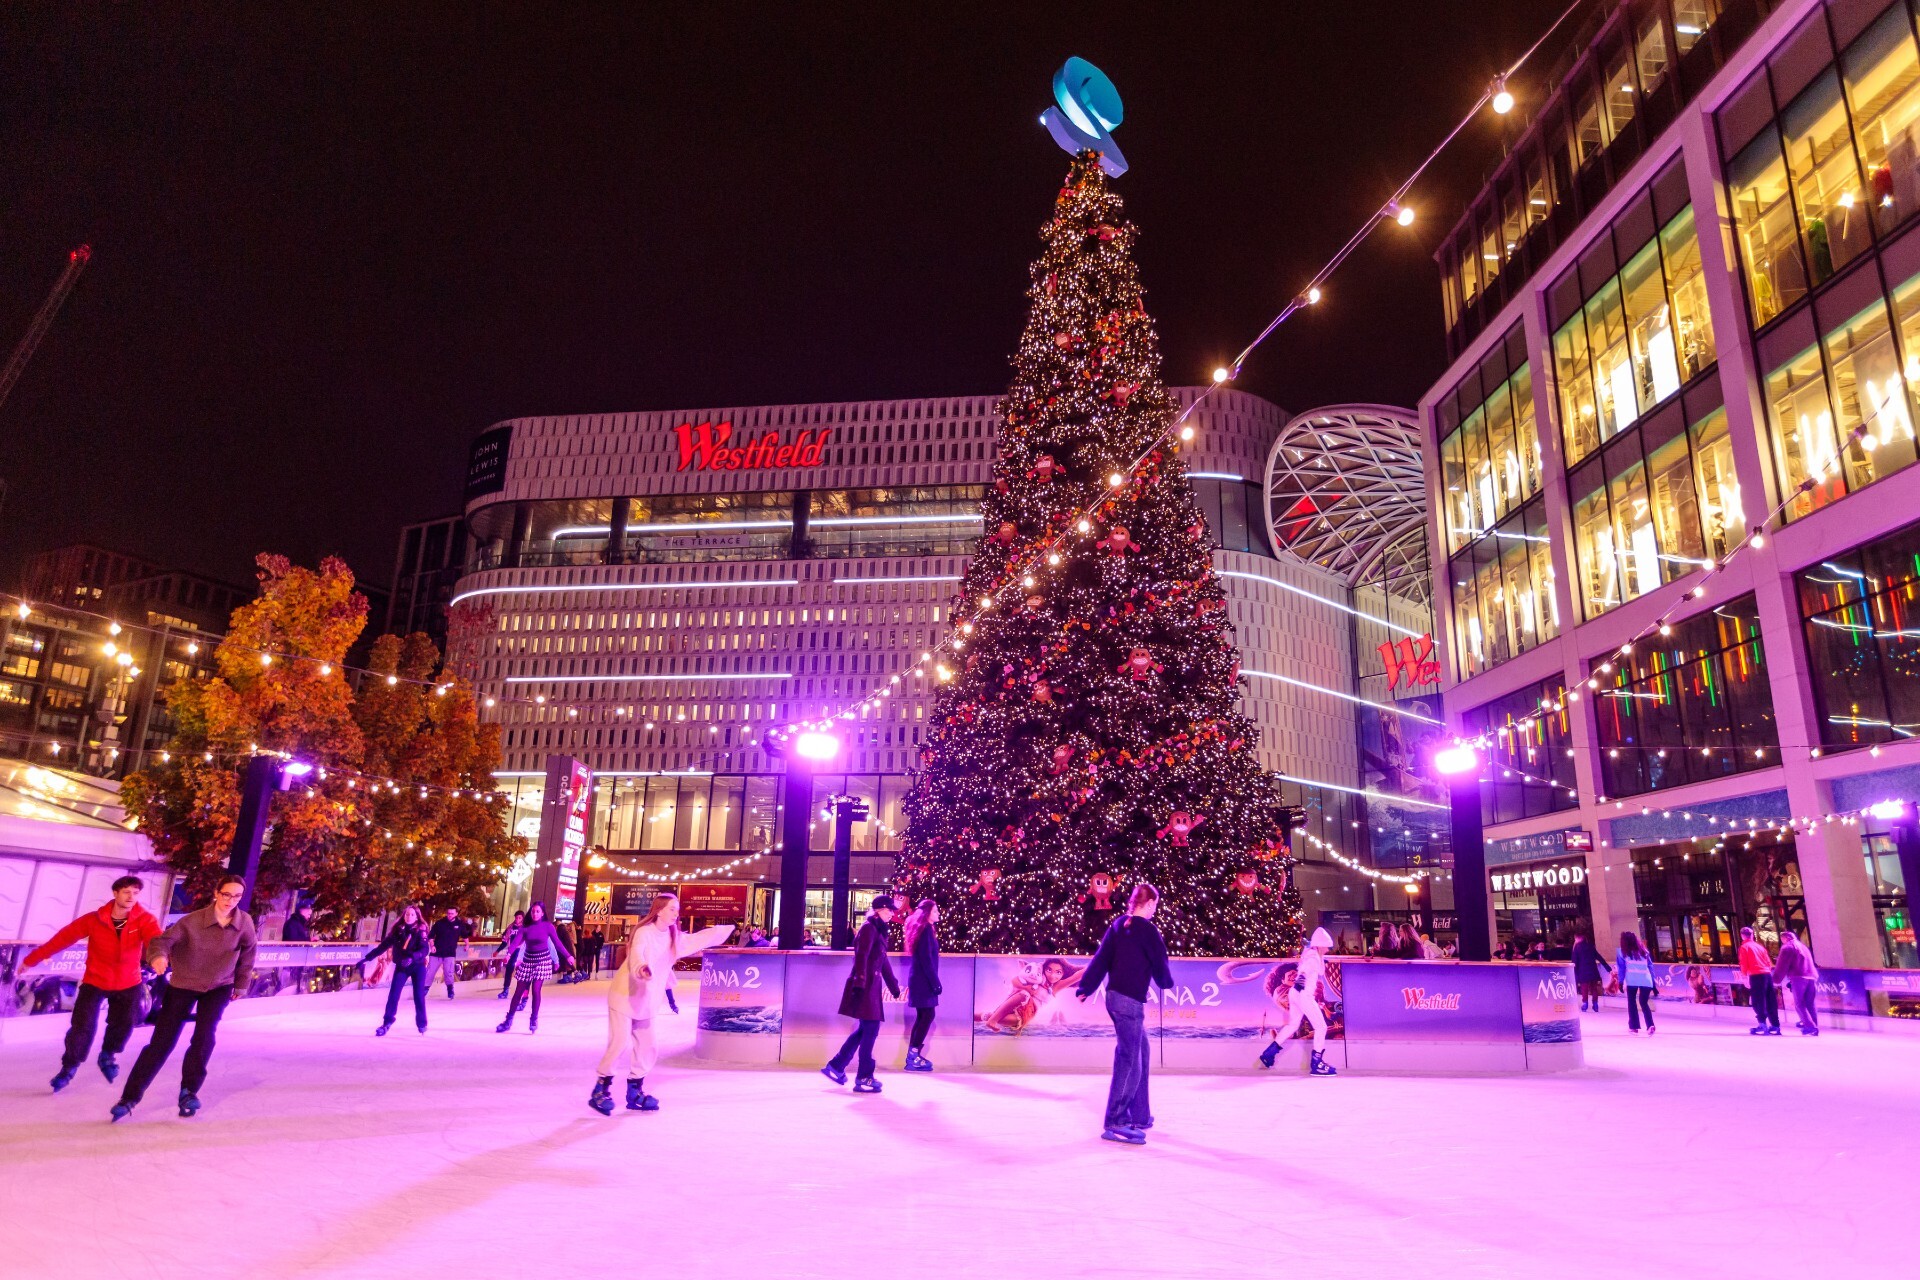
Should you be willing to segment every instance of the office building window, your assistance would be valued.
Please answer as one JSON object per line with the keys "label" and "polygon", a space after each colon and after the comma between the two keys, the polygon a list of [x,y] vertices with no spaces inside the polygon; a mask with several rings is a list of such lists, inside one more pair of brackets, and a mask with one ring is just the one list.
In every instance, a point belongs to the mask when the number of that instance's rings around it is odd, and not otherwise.
{"label": "office building window", "polygon": [[1920,737],[1920,526],[1912,524],[1890,536],[1813,565],[1795,575],[1822,745],[1841,749]]}
{"label": "office building window", "polygon": [[1488,776],[1491,781],[1482,787],[1483,822],[1490,825],[1577,807],[1574,764],[1563,680],[1555,678],[1505,695],[1463,714],[1462,725],[1466,734],[1489,737]]}

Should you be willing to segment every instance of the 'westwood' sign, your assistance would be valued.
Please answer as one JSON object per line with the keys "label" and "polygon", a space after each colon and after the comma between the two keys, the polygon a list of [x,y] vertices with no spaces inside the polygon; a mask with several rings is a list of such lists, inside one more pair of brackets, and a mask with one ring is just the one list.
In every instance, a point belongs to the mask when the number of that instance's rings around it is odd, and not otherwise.
{"label": "'westwood' sign", "polygon": [[731,444],[733,428],[730,422],[681,423],[675,427],[679,448],[677,470],[728,471],[746,469],[813,467],[820,465],[832,429],[802,430],[793,441],[784,441],[778,432],[771,431],[740,444]]}

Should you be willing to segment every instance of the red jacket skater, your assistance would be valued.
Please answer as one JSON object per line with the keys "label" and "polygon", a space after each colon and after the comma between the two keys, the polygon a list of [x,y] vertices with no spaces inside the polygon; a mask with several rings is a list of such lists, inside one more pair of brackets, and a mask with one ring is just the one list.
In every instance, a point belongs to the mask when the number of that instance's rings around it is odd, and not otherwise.
{"label": "red jacket skater", "polygon": [[146,943],[163,932],[157,917],[136,902],[131,908],[122,930],[117,935],[112,922],[112,901],[76,919],[23,959],[22,969],[44,961],[83,938],[87,944],[83,982],[103,991],[120,991],[140,983],[141,958]]}

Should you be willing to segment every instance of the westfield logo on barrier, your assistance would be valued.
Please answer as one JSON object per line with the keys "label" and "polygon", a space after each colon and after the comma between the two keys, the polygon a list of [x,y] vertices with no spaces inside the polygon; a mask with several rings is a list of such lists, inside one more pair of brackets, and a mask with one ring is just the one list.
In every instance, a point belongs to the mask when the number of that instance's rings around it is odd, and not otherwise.
{"label": "westfield logo on barrier", "polygon": [[785,441],[778,432],[768,431],[758,438],[736,445],[730,443],[733,430],[731,422],[682,423],[674,428],[678,441],[678,472],[690,469],[710,471],[820,466],[832,429],[802,430],[793,441]]}
{"label": "westfield logo on barrier", "polygon": [[1462,995],[1457,992],[1428,994],[1424,988],[1408,987],[1401,989],[1406,1009],[1426,1011],[1458,1011],[1461,1007]]}

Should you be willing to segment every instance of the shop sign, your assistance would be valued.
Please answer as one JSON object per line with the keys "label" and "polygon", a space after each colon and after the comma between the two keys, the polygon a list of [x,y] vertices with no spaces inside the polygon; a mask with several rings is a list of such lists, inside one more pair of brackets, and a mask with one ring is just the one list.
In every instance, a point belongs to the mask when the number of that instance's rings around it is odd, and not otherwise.
{"label": "shop sign", "polygon": [[610,886],[609,913],[614,916],[644,917],[649,913],[653,897],[660,886],[649,883],[615,883]]}
{"label": "shop sign", "polygon": [[1563,864],[1563,865],[1508,872],[1494,873],[1490,876],[1491,886],[1495,892],[1518,893],[1547,888],[1581,886],[1586,878],[1586,867],[1580,864]]}
{"label": "shop sign", "polygon": [[696,917],[716,922],[740,921],[745,919],[750,886],[744,884],[686,884],[680,892],[682,918]]}
{"label": "shop sign", "polygon": [[513,431],[511,424],[488,429],[478,437],[471,448],[465,486],[465,497],[467,501],[502,491]]}
{"label": "shop sign", "polygon": [[801,430],[795,439],[787,440],[777,431],[767,431],[756,439],[749,439],[739,444],[732,444],[733,425],[729,422],[681,423],[674,428],[678,441],[678,470],[727,471],[820,466],[832,429]]}
{"label": "shop sign", "polygon": [[610,900],[610,885],[603,882],[587,885],[584,920],[587,927],[604,927],[608,920]]}
{"label": "shop sign", "polygon": [[1433,658],[1434,642],[1430,632],[1416,638],[1406,638],[1396,642],[1388,641],[1377,645],[1388,679],[1388,691],[1398,687],[1404,675],[1407,688],[1428,684],[1440,684],[1439,662]]}
{"label": "shop sign", "polygon": [[1591,852],[1594,846],[1593,837],[1591,833],[1583,829],[1574,829],[1563,832],[1563,841],[1565,849],[1569,852]]}

